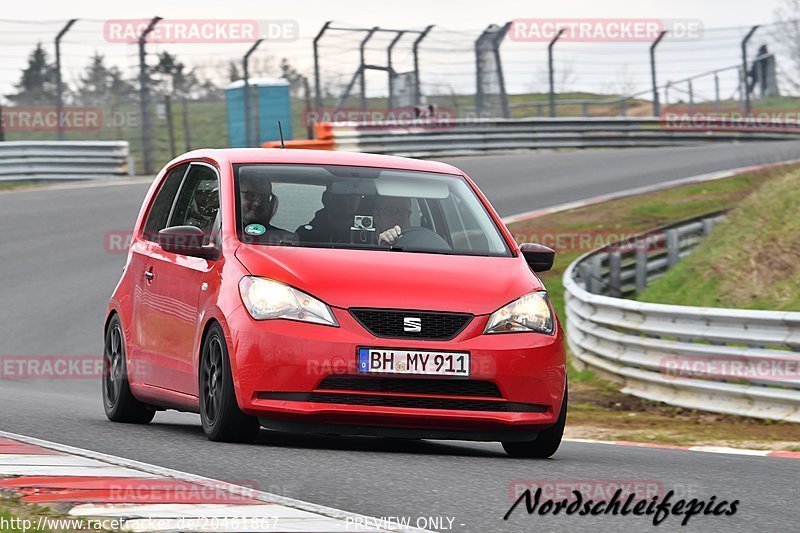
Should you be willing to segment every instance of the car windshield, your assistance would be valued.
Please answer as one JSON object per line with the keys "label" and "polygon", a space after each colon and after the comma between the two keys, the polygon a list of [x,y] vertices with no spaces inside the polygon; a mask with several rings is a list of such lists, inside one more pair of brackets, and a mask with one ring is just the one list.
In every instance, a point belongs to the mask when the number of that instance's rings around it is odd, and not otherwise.
{"label": "car windshield", "polygon": [[436,173],[365,167],[306,165],[244,164],[234,166],[235,183],[237,194],[237,229],[241,241],[254,244],[366,249],[465,255],[510,256],[510,251],[496,224],[466,181],[460,176]]}

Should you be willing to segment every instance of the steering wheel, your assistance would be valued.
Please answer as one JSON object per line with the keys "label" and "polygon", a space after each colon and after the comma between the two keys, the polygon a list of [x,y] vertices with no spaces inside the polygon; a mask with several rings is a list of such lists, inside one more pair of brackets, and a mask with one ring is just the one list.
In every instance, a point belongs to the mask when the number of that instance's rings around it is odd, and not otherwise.
{"label": "steering wheel", "polygon": [[441,236],[433,230],[423,227],[415,227],[403,231],[393,245],[400,248],[405,248],[425,250],[448,251],[452,249],[449,243]]}

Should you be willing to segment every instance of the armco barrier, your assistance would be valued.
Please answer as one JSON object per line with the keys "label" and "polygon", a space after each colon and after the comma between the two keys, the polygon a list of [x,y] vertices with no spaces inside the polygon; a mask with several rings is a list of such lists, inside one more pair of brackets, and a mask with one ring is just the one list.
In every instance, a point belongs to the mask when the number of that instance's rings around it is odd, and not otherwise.
{"label": "armco barrier", "polygon": [[781,312],[680,306],[640,302],[616,297],[635,293],[691,251],[723,216],[720,212],[652,231],[585,254],[569,266],[563,276],[566,303],[567,339],[570,349],[578,361],[622,384],[622,392],[678,406],[714,412],[800,422],[800,312]]}
{"label": "armco barrier", "polygon": [[595,118],[478,119],[460,119],[435,126],[392,126],[384,124],[338,123],[326,125],[337,150],[419,157],[455,156],[537,149],[574,148],[652,147],[696,144],[714,142],[785,140],[800,138],[800,129],[783,128],[775,131],[739,130],[726,129],[724,124],[709,122],[706,129],[693,129],[667,128],[660,118]]}
{"label": "armco barrier", "polygon": [[36,179],[101,179],[129,175],[129,144],[125,141],[9,141],[0,143],[0,181]]}

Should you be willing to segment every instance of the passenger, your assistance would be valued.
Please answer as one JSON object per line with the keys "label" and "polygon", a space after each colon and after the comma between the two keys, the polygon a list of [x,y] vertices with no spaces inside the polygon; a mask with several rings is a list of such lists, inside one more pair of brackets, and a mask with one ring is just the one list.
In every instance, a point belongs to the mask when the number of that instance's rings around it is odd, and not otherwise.
{"label": "passenger", "polygon": [[322,193],[322,200],[323,208],[317,211],[314,217],[309,223],[297,228],[296,233],[300,241],[311,243],[349,243],[351,239],[351,229],[361,196],[357,194],[341,194],[333,193],[329,188]]}
{"label": "passenger", "polygon": [[296,241],[297,237],[293,233],[274,226],[270,223],[278,208],[278,198],[273,194],[271,180],[247,176],[241,176],[240,181],[240,195],[242,226],[246,234],[250,236],[258,236],[262,240],[279,242]]}
{"label": "passenger", "polygon": [[374,221],[376,230],[379,234],[377,243],[392,246],[402,234],[403,229],[408,229],[410,226],[411,206],[411,199],[407,197],[401,197],[379,196],[376,202],[374,213]]}

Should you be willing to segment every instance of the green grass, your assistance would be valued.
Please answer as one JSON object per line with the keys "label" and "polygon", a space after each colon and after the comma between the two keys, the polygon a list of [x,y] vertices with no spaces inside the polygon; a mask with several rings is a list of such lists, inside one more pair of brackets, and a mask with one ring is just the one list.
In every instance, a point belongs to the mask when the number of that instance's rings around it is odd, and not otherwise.
{"label": "green grass", "polygon": [[800,262],[800,216],[800,171],[795,171],[768,183],[742,202],[698,247],[693,254],[681,262],[663,277],[655,281],[637,298],[643,301],[683,305],[791,311],[800,311]]}
{"label": "green grass", "polygon": [[37,182],[30,180],[21,180],[17,181],[0,181],[0,191],[5,190],[9,190],[17,188],[31,186],[36,185]]}
{"label": "green grass", "polygon": [[[786,261],[799,256],[800,233],[791,232],[779,238],[764,225],[775,216],[782,220],[797,212],[798,197],[788,192],[800,189],[796,176],[800,175],[800,165],[791,169],[764,171],[698,184],[687,185],[639,196],[617,200],[510,224],[509,228],[518,241],[532,234],[575,234],[601,232],[628,235],[718,210],[739,207],[745,218],[732,219],[740,228],[730,241],[755,246],[754,242],[764,242],[757,250],[762,254],[784,250],[780,255]],[[800,425],[693,411],[641,399],[618,392],[617,387],[589,370],[577,371],[569,355],[568,364],[571,396],[568,435],[575,437],[691,445],[707,444],[766,449],[794,450],[800,440]],[[541,275],[560,319],[565,319],[562,274],[570,263],[590,249],[560,249],[556,248],[557,253],[554,269]],[[678,285],[686,281],[663,282],[664,291],[680,294]],[[800,279],[794,278],[780,287],[790,293],[789,286],[797,287]],[[780,207],[775,214],[764,206],[773,204]],[[792,227],[800,227],[800,221],[791,221]],[[691,291],[702,290],[695,284]]]}

